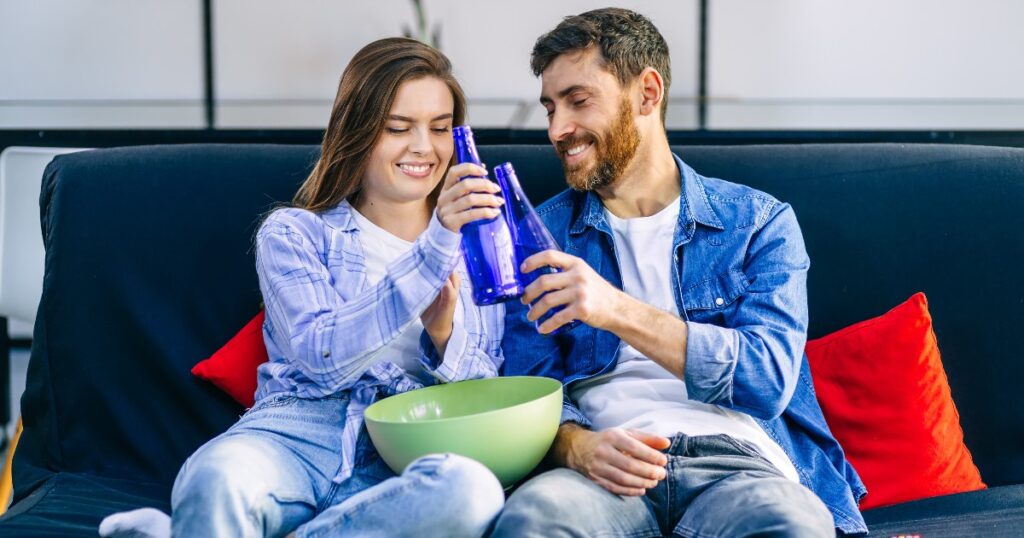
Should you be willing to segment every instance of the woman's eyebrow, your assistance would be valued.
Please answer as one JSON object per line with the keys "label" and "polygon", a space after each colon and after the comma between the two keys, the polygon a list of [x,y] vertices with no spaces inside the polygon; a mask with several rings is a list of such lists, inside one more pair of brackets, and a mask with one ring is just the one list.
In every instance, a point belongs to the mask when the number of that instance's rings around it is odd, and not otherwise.
{"label": "woman's eyebrow", "polygon": [[[399,121],[410,122],[410,123],[415,121],[414,119],[409,117],[395,114],[391,114],[387,116],[389,120],[394,120]],[[453,113],[447,113],[434,117],[429,121],[437,121],[445,119],[453,118]]]}

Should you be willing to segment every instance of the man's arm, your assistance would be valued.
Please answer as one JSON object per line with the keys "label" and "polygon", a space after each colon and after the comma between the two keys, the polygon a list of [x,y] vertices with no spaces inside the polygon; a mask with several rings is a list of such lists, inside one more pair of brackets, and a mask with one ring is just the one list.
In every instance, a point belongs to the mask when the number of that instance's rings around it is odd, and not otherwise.
{"label": "man's arm", "polygon": [[685,371],[687,336],[687,324],[677,317],[634,298],[611,285],[580,259],[558,251],[547,251],[529,258],[524,265],[524,273],[536,267],[551,266],[559,267],[562,271],[542,276],[524,292],[521,303],[528,304],[549,289],[559,289],[542,297],[527,315],[527,320],[534,321],[568,297],[577,298],[570,305],[540,326],[540,332],[546,334],[575,319],[594,327],[611,332],[681,380]]}
{"label": "man's arm", "polygon": [[[562,423],[547,457],[551,464],[574,469],[615,494],[639,496],[664,478],[667,459],[658,449],[668,448],[669,440],[661,437],[614,428],[599,433],[588,430],[589,423],[566,393],[563,404]],[[563,358],[558,339],[564,337],[540,335],[534,327],[533,318],[527,319],[528,308],[523,304],[506,303],[505,331],[502,345],[506,359],[502,369],[503,375],[542,375],[564,379]]]}
{"label": "man's arm", "polygon": [[[542,376],[564,381],[565,377],[563,350],[564,342],[560,340],[569,336],[550,336],[538,334],[533,322],[527,319],[527,306],[513,302],[502,303],[505,309],[503,337],[500,345],[504,359],[499,376]],[[560,423],[574,422],[584,426],[591,425],[587,419],[566,394],[563,400],[563,409]]]}
{"label": "man's arm", "polygon": [[806,339],[807,314],[806,301],[806,275],[809,264],[800,231],[791,207],[779,203],[750,241],[743,270],[750,283],[743,295],[742,304],[730,310],[723,326],[683,321],[630,297],[610,284],[579,258],[558,251],[546,251],[528,258],[523,265],[524,273],[546,265],[560,268],[560,272],[542,276],[526,289],[522,301],[527,304],[541,297],[527,315],[530,320],[538,319],[550,309],[564,305],[564,309],[540,326],[540,331],[547,333],[574,319],[611,332],[683,380],[690,399],[732,408],[762,419],[770,419],[782,413],[793,393]]}

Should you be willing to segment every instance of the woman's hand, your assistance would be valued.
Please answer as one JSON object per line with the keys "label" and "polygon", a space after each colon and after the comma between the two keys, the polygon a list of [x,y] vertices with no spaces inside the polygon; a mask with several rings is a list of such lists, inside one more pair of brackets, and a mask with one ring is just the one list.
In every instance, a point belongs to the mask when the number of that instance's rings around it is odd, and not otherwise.
{"label": "woman's hand", "polygon": [[452,332],[454,311],[458,301],[461,280],[457,271],[453,271],[435,299],[431,304],[421,315],[421,320],[427,333],[438,352],[439,356],[443,359],[446,347]]}
{"label": "woman's hand", "polygon": [[504,201],[499,194],[500,190],[497,184],[487,179],[470,177],[464,180],[459,179],[468,176],[484,176],[488,173],[485,168],[469,163],[464,163],[452,167],[447,174],[437,202],[436,211],[441,224],[449,230],[458,233],[466,223],[483,219],[493,219],[500,215],[500,208]]}

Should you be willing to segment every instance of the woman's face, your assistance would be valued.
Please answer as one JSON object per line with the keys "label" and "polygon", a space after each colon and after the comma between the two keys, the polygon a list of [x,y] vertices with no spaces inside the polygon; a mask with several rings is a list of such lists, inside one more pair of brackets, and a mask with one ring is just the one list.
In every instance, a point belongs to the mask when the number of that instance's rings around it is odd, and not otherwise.
{"label": "woman's face", "polygon": [[363,202],[386,201],[394,203],[404,203],[425,200],[443,176],[454,150],[452,128],[454,101],[448,86],[438,78],[427,77],[404,82],[399,88],[380,137],[373,150],[362,183]]}

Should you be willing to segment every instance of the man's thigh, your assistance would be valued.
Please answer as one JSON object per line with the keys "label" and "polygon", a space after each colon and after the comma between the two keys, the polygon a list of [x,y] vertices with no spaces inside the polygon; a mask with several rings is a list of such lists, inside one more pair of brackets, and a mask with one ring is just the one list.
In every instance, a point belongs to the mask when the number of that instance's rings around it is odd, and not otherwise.
{"label": "man's thigh", "polygon": [[673,530],[675,535],[689,537],[747,536],[798,537],[835,537],[834,521],[822,501],[807,488],[786,478],[757,476],[753,477],[738,474],[720,481],[697,496],[686,510]]}
{"label": "man's thigh", "polygon": [[804,486],[786,477],[770,463],[750,444],[724,435],[690,436],[682,435],[675,437],[669,451],[668,477],[647,495],[664,533],[692,537],[733,536],[835,536],[832,516],[820,499]]}
{"label": "man's thigh", "polygon": [[493,537],[519,536],[526,537],[657,537],[661,535],[656,522],[642,497],[624,497],[613,494],[576,472],[565,468],[559,468],[539,475],[531,479],[517,489],[506,502],[504,509],[496,522]]}

